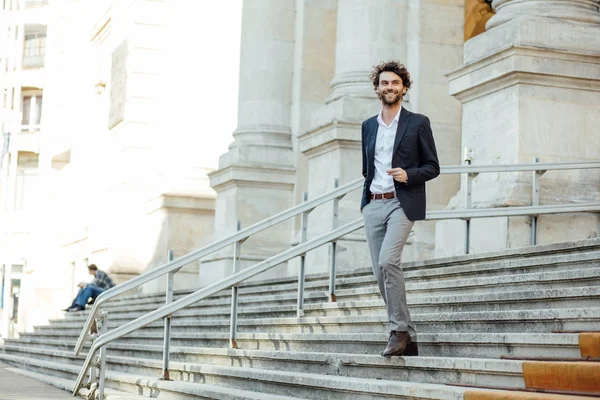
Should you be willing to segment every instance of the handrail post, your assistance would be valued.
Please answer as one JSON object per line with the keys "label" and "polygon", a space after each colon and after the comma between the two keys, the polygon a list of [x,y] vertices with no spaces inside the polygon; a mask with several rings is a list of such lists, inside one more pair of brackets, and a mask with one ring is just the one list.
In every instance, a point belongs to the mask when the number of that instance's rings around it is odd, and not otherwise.
{"label": "handrail post", "polygon": [[[163,354],[163,373],[159,380],[170,380],[169,368],[170,350],[171,317],[171,315],[167,315],[164,320],[164,331]],[[177,270],[169,272],[167,275],[166,294],[165,304],[170,304],[173,300],[174,276]],[[174,251],[169,248],[167,255],[168,262],[174,261]]]}
{"label": "handrail post", "polygon": [[[475,173],[467,173],[466,180],[466,209],[471,209],[472,205],[472,187],[473,179],[478,175]],[[470,242],[470,218],[466,218],[466,231],[465,250],[465,254],[469,254]]]}
{"label": "handrail post", "polygon": [[[106,363],[106,353],[107,351],[106,346],[102,346],[99,353],[99,380],[98,393],[97,400],[104,400],[105,379]],[[100,337],[108,332],[108,314],[105,310],[100,313],[101,319]]]}
{"label": "handrail post", "polygon": [[97,366],[92,364],[89,369],[89,380],[87,384],[88,388],[90,391],[94,390],[95,383],[97,380],[96,374]]}
{"label": "handrail post", "polygon": [[[336,302],[335,288],[336,274],[337,240],[333,240],[331,243],[330,273],[329,280],[329,302]],[[338,229],[339,219],[339,205],[341,197],[333,199],[333,211],[332,226],[332,230]],[[334,189],[337,189],[339,186],[339,179],[335,177],[334,184]]]}
{"label": "handrail post", "polygon": [[[470,209],[472,204],[472,183],[473,177],[470,173],[466,173],[466,192],[465,197],[466,209]],[[470,240],[470,217],[465,219],[466,224],[465,239],[465,254],[469,254]],[[471,165],[472,159],[472,149],[465,146],[463,153],[463,157],[464,165]]]}
{"label": "handrail post", "polygon": [[[238,285],[233,285],[232,288],[231,316],[230,323],[230,327],[229,348],[237,348],[236,336],[237,328],[238,300],[239,293],[239,289]],[[240,268],[240,264],[241,246],[244,240],[240,240],[234,244],[233,267],[232,274],[239,272]],[[236,219],[235,226],[235,231],[241,231],[241,221]]]}
{"label": "handrail post", "polygon": [[[466,172],[466,209],[471,209],[472,205],[472,186],[474,178],[478,175],[478,172]],[[466,223],[465,240],[465,254],[469,254],[470,247],[470,243],[471,235],[470,236],[471,225],[470,227],[471,218],[465,218]],[[473,149],[465,146],[463,156],[464,166],[470,166],[472,162],[473,158]]]}
{"label": "handrail post", "polygon": [[[297,317],[299,318],[304,315],[303,307],[304,303],[304,295],[305,273],[305,269],[306,253],[302,253],[300,257],[300,265],[298,279],[298,288],[297,311]],[[311,210],[307,210],[302,213],[301,226],[301,243],[307,242],[307,235],[308,215]],[[303,202],[308,201],[308,192],[303,192]]]}
{"label": "handrail post", "polygon": [[[532,172],[532,206],[536,207],[540,205],[540,178],[546,171],[541,170],[537,170]],[[538,216],[534,214],[531,218],[531,245],[537,245],[538,227]],[[539,157],[534,157],[533,163],[539,163]]]}

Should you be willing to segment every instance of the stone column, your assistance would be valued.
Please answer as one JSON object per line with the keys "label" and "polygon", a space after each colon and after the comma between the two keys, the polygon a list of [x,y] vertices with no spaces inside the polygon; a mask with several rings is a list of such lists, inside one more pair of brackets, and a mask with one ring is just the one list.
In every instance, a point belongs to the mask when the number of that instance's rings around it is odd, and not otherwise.
{"label": "stone column", "polygon": [[[338,178],[341,185],[361,177],[361,142],[360,129],[362,121],[376,114],[381,107],[368,76],[373,66],[386,59],[406,59],[406,23],[407,5],[405,1],[389,0],[374,1],[364,0],[339,0],[338,4],[335,55],[335,73],[331,84],[332,90],[323,107],[315,112],[309,129],[299,136],[299,149],[308,159],[308,191],[311,198],[333,189],[334,179]],[[365,267],[370,263],[363,231],[361,231],[350,235],[338,242],[338,269],[343,270]],[[330,203],[316,209],[309,215],[308,237],[313,237],[331,229],[334,206]],[[339,220],[340,226],[359,217],[360,191],[345,196],[340,205]],[[310,272],[323,272],[327,270],[329,258],[329,247],[324,247],[308,254]]]}
{"label": "stone column", "polygon": [[[332,93],[322,108],[315,113],[311,128],[300,137],[300,150],[309,158],[309,194],[316,195],[332,189],[334,178],[339,178],[342,184],[361,177],[361,145],[360,129],[362,121],[378,113],[381,107],[368,76],[374,66],[382,61],[393,59],[403,61],[410,72],[414,84],[403,102],[403,107],[414,112],[423,113],[431,118],[442,164],[455,164],[460,145],[460,103],[448,95],[446,73],[460,65],[462,52],[463,36],[464,2],[460,0],[446,1],[410,1],[390,0],[380,1],[356,0],[340,0],[338,4],[338,18],[335,73],[332,83]],[[426,258],[433,252],[433,224],[418,223],[402,256],[405,261]],[[364,245],[364,237],[356,233],[341,243],[342,268],[362,267],[370,264]],[[440,178],[428,185],[429,208],[441,208],[459,188],[457,178]],[[309,226],[309,235],[318,234],[330,228],[332,211],[330,206],[315,210]],[[342,201],[340,216],[344,223],[360,216],[359,203],[360,193],[354,193]],[[324,250],[317,264],[326,266],[327,255]]]}
{"label": "stone column", "polygon": [[[600,140],[596,131],[600,120],[600,23],[599,0],[562,0],[558,1],[496,0],[492,3],[497,14],[487,22],[487,31],[465,43],[463,67],[450,74],[450,93],[463,103],[462,145],[474,149],[473,164],[504,164],[529,163],[537,156],[541,162],[596,160],[600,158]],[[480,174],[473,182],[473,204],[477,207],[496,207],[531,204],[531,173]],[[478,219],[471,221],[471,252],[477,252],[529,245],[531,241],[530,217]],[[559,204],[597,200],[600,196],[600,175],[598,171],[547,172],[541,180],[540,204]],[[538,239],[539,244],[587,238],[598,234],[600,218],[594,214],[540,216]],[[464,242],[458,241],[454,222],[439,222],[436,255],[443,256],[461,253]],[[449,203],[450,207],[462,207],[463,191]]]}
{"label": "stone column", "polygon": [[[244,228],[292,206],[295,167],[291,138],[291,119],[292,83],[294,62],[295,0],[267,0],[262,1],[245,1],[243,6],[239,93],[238,126],[233,135],[235,140],[229,147],[229,151],[220,157],[218,170],[210,174],[211,185],[217,193],[215,219],[215,240],[234,232],[235,219],[240,219]],[[242,246],[242,264],[247,267],[290,246],[291,223],[284,223],[252,238]],[[213,257],[201,267],[200,277],[204,284],[228,275],[231,271],[231,249]],[[273,273],[277,276],[286,273],[285,268],[278,267]]]}
{"label": "stone column", "polygon": [[[426,115],[430,118],[439,160],[441,165],[455,165],[459,163],[460,155],[461,103],[448,94],[448,81],[445,75],[461,65],[464,40],[464,0],[420,0],[409,2],[407,20],[407,67],[414,83],[409,93],[410,97],[409,110]],[[435,238],[435,222],[423,221],[415,224],[410,240],[411,244],[403,253],[404,260],[420,260],[432,258]],[[426,184],[428,210],[442,209],[459,189],[459,177],[450,175],[442,175]]]}
{"label": "stone column", "polygon": [[[406,21],[407,5],[405,1],[391,0],[384,0],[375,2],[367,0],[339,0],[338,5],[338,16],[336,52],[335,75],[331,84],[333,91],[328,102],[345,97],[356,97],[371,100],[376,99],[372,85],[367,78],[373,66],[386,59],[397,59],[402,60],[406,58]],[[369,117],[373,107],[365,112]],[[348,115],[354,119],[360,117],[355,115]]]}
{"label": "stone column", "polygon": [[[294,200],[296,204],[302,201],[303,194],[308,188],[308,158],[298,150],[299,136],[311,128],[311,120],[316,111],[320,110],[331,93],[330,83],[334,75],[335,69],[335,60],[337,17],[338,0],[296,0],[296,22],[295,55],[293,77],[291,124],[292,140],[296,162],[296,171],[294,193]],[[294,222],[294,242],[301,236],[301,217],[297,217]]]}

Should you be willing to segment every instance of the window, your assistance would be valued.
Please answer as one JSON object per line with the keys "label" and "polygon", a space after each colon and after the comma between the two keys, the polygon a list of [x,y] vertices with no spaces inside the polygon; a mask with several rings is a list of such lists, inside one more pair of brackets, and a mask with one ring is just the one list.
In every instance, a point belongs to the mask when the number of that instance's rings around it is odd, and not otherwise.
{"label": "window", "polygon": [[38,206],[40,198],[41,188],[37,171],[39,164],[39,155],[35,153],[19,151],[18,155],[17,166],[17,171],[15,179],[15,198],[14,209],[18,211],[28,211],[33,209]]}
{"label": "window", "polygon": [[23,68],[39,68],[44,66],[44,60],[46,44],[46,33],[30,33],[25,35],[23,58]]}
{"label": "window", "polygon": [[42,95],[27,95],[23,97],[22,112],[22,131],[27,129],[31,131],[38,129],[41,123],[42,110],[42,106],[43,100]]}

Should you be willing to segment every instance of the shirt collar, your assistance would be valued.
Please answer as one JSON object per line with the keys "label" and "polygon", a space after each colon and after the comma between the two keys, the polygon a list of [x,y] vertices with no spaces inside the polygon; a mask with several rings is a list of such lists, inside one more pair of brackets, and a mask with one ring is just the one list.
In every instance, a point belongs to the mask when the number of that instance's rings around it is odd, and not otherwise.
{"label": "shirt collar", "polygon": [[394,121],[397,122],[399,121],[400,115],[402,110],[402,106],[401,106],[397,113],[390,124],[391,125],[386,125],[383,119],[382,114],[382,109],[378,115],[377,120],[379,124],[386,127],[390,127],[393,123]]}

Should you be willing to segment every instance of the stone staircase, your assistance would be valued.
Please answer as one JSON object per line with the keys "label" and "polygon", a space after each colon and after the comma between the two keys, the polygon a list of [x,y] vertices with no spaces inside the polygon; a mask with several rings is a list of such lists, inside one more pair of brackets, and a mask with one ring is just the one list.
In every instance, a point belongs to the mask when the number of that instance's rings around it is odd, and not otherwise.
{"label": "stone staircase", "polygon": [[[369,267],[337,277],[337,303],[327,301],[328,276],[307,275],[304,318],[296,318],[296,279],[281,279],[244,284],[240,289],[237,349],[227,349],[231,290],[224,291],[175,314],[172,321],[170,381],[161,381],[163,322],[154,323],[108,346],[107,383],[109,398],[122,398],[126,395],[164,399],[466,399],[579,399],[600,398],[600,238],[581,241],[404,264],[409,304],[418,331],[419,357],[379,357],[388,337],[384,306]],[[73,356],[74,345],[88,313],[71,313],[15,340],[6,340],[0,351],[0,361],[11,364],[24,374],[71,390],[85,355]],[[164,293],[153,295],[124,296],[107,304],[103,309],[109,311],[109,330],[164,304]],[[177,292],[176,299],[190,292]]]}

